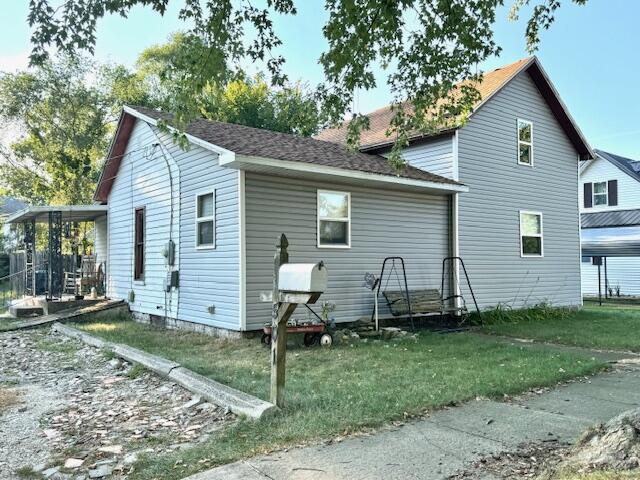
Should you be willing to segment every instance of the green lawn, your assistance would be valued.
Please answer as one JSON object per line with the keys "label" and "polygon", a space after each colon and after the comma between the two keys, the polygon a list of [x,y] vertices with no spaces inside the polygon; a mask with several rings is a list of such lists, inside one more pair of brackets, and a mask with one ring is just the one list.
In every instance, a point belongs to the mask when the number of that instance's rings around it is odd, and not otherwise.
{"label": "green lawn", "polygon": [[640,307],[606,306],[601,307],[589,305],[579,310],[568,311],[555,315],[551,313],[547,315],[530,315],[513,312],[510,317],[484,326],[483,331],[487,333],[585,347],[615,350],[640,352]]}
{"label": "green lawn", "polygon": [[[536,386],[551,385],[568,378],[591,373],[603,368],[602,363],[582,355],[553,353],[544,349],[513,346],[484,337],[464,334],[440,335],[424,333],[417,340],[383,343],[362,343],[325,349],[290,348],[287,357],[287,408],[278,416],[256,422],[241,420],[205,444],[186,451],[158,458],[143,459],[133,478],[178,478],[209,467],[278,448],[330,437],[340,436],[424,413],[428,410],[479,397],[498,397],[523,391]],[[168,358],[206,376],[263,398],[268,398],[269,372],[269,351],[257,340],[225,341],[202,335],[155,329],[128,321],[113,321],[78,324],[80,328],[115,342],[124,343]]]}

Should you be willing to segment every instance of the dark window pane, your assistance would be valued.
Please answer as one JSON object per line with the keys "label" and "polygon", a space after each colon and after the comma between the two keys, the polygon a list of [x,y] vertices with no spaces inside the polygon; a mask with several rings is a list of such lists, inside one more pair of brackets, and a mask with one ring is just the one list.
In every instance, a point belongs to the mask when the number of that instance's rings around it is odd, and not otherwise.
{"label": "dark window pane", "polygon": [[523,254],[528,255],[541,255],[542,251],[542,239],[539,237],[532,237],[522,236],[522,242]]}
{"label": "dark window pane", "polygon": [[324,221],[320,221],[320,245],[348,245],[348,222]]}
{"label": "dark window pane", "polygon": [[527,164],[531,164],[531,147],[532,146],[528,145],[521,144],[519,148],[519,162]]}
{"label": "dark window pane", "polygon": [[208,245],[212,245],[214,242],[214,221],[207,221],[198,223],[198,246]]}
{"label": "dark window pane", "polygon": [[589,256],[582,256],[582,263],[590,263],[591,261],[591,257]]}

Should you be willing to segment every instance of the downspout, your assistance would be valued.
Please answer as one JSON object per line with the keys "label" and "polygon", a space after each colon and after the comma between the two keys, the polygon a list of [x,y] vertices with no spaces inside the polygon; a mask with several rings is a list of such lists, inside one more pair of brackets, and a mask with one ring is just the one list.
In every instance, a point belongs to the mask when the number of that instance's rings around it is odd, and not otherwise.
{"label": "downspout", "polygon": [[[455,257],[460,257],[459,238],[459,193],[456,192],[451,195],[450,206],[450,235],[451,241],[450,252],[450,256]],[[457,312],[460,307],[461,295],[459,278],[460,268],[459,261],[453,259],[452,264],[451,279],[451,286],[450,295],[454,294],[454,302],[453,306]],[[459,181],[459,130],[456,129],[452,138],[452,176],[454,181]]]}

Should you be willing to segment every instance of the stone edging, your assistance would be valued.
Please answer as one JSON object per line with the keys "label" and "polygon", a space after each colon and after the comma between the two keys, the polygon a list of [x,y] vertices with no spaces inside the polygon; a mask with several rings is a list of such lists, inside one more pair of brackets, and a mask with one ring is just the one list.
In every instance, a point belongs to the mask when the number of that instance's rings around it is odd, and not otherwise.
{"label": "stone edging", "polygon": [[258,419],[275,412],[278,408],[273,404],[205,377],[164,358],[153,355],[126,345],[109,342],[64,324],[55,323],[51,326],[53,331],[81,341],[91,346],[112,351],[115,355],[130,362],[139,364],[159,375],[170,380],[199,395],[214,404],[227,408],[232,412],[238,415],[243,415],[253,419]]}

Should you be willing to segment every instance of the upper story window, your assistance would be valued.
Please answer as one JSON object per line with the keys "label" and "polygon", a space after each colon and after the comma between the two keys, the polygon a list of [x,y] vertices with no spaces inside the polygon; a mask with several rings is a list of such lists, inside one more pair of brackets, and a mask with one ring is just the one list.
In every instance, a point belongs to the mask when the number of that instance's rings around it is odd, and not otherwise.
{"label": "upper story window", "polygon": [[522,211],[521,210],[520,215],[521,256],[526,257],[539,257],[543,256],[543,234],[542,213],[538,212]]}
{"label": "upper story window", "polygon": [[518,119],[517,121],[518,147],[518,163],[525,165],[533,165],[533,125],[530,121]]}
{"label": "upper story window", "polygon": [[317,243],[318,247],[331,248],[350,248],[351,242],[350,213],[351,215],[350,193],[334,191],[318,190],[317,195]]}
{"label": "upper story window", "polygon": [[593,182],[588,182],[583,184],[583,204],[584,208],[614,206],[618,206],[618,184],[617,180],[607,180],[609,181]]}
{"label": "upper story window", "polygon": [[202,249],[205,248],[215,248],[215,191],[196,195],[196,248]]}
{"label": "upper story window", "polygon": [[593,185],[593,205],[595,206],[604,205],[608,205],[608,195],[607,182],[594,182]]}

